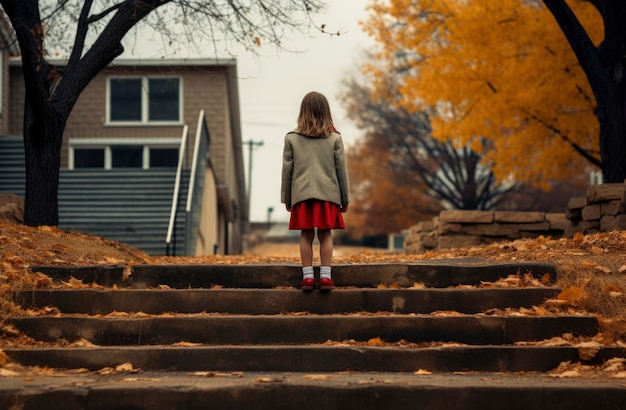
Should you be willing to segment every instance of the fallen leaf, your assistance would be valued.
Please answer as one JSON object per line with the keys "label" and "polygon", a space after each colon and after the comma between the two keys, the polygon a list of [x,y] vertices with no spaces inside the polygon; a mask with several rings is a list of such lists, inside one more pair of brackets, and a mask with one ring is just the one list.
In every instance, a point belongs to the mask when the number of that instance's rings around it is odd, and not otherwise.
{"label": "fallen leaf", "polygon": [[621,362],[614,362],[607,365],[608,361],[605,364],[606,367],[603,368],[603,371],[610,372],[618,372],[623,370],[624,369],[624,365],[623,361]]}
{"label": "fallen leaf", "polygon": [[550,374],[551,377],[560,378],[567,378],[580,377],[581,375],[581,373],[577,370],[570,370],[562,373],[554,374]]}
{"label": "fallen leaf", "polygon": [[190,375],[204,377],[215,377],[216,375],[216,373],[211,371],[199,371],[195,372],[189,373]]}
{"label": "fallen leaf", "polygon": [[200,346],[203,344],[201,343],[195,343],[191,342],[181,341],[182,342],[178,342],[171,345],[173,346],[182,347],[189,347]]}
{"label": "fallen leaf", "polygon": [[75,278],[72,275],[69,282],[66,282],[62,281],[63,284],[70,288],[82,288],[87,286],[82,281],[82,280]]}
{"label": "fallen leaf", "polygon": [[0,376],[3,377],[12,377],[17,376],[20,374],[14,371],[3,368],[0,368]]}
{"label": "fallen leaf", "polygon": [[576,345],[575,346],[578,350],[579,357],[583,360],[589,360],[593,358],[596,354],[602,347],[602,345],[596,342],[592,341],[590,342],[583,342]]}
{"label": "fallen leaf", "polygon": [[613,285],[606,285],[603,289],[603,291],[607,294],[612,297],[618,297],[623,295],[622,290],[620,287]]}
{"label": "fallen leaf", "polygon": [[124,268],[122,275],[122,282],[126,282],[130,277],[132,273],[132,268],[130,265],[126,265]]}
{"label": "fallen leaf", "polygon": [[304,378],[308,380],[328,380],[332,378],[332,376],[323,374],[314,374],[310,375],[305,375]]}
{"label": "fallen leaf", "polygon": [[585,298],[586,294],[584,289],[579,287],[571,287],[565,289],[559,294],[557,298],[570,304],[575,305],[583,299]]}
{"label": "fallen leaf", "polygon": [[280,378],[274,377],[261,377],[256,379],[255,378],[255,382],[260,383],[283,383],[284,381],[285,380]]}
{"label": "fallen leaf", "polygon": [[125,372],[129,372],[134,370],[132,364],[127,362],[128,363],[124,363],[117,366],[115,368],[116,371]]}
{"label": "fallen leaf", "polygon": [[536,345],[550,347],[562,346],[571,345],[571,343],[563,338],[561,337],[556,337],[540,342]]}
{"label": "fallen leaf", "polygon": [[594,267],[596,268],[595,269],[600,272],[607,274],[611,273],[611,269],[607,267],[599,265],[598,265]]}
{"label": "fallen leaf", "polygon": [[385,344],[385,342],[379,337],[374,337],[376,338],[372,338],[367,341],[367,345],[372,346],[384,346]]}
{"label": "fallen leaf", "polygon": [[70,344],[69,347],[97,347],[92,342],[86,339],[82,338]]}

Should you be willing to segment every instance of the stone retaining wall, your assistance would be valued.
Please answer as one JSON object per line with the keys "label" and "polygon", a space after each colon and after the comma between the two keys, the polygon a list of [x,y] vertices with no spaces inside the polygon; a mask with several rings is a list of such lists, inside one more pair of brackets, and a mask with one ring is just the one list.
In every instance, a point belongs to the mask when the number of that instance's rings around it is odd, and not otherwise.
{"label": "stone retaining wall", "polygon": [[479,245],[523,238],[532,238],[540,236],[562,237],[569,224],[564,214],[539,212],[482,211],[443,211],[431,221],[419,223],[411,228],[405,242],[405,252],[411,254],[420,253],[426,251]]}
{"label": "stone retaining wall", "polygon": [[566,234],[569,238],[578,232],[585,234],[618,230],[626,230],[626,180],[623,184],[619,183],[603,184],[597,185],[590,188],[586,197],[575,197],[569,200],[566,216],[570,222],[570,226]]}
{"label": "stone retaining wall", "polygon": [[415,254],[427,251],[480,245],[524,238],[533,238],[541,236],[554,238],[571,237],[578,232],[585,234],[618,230],[626,230],[626,181],[622,183],[596,185],[589,189],[586,197],[577,197],[570,199],[566,213],[487,211],[443,211],[431,221],[420,222],[410,228],[404,244],[406,254]]}

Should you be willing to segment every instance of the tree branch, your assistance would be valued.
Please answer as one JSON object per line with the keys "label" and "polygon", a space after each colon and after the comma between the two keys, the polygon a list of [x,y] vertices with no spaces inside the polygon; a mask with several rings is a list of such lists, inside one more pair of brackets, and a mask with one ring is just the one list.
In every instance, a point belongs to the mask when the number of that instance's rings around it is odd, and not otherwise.
{"label": "tree branch", "polygon": [[85,0],[78,22],[75,40],[71,55],[69,59],[68,66],[69,71],[80,59],[82,55],[84,49],[85,41],[87,35],[89,22],[87,18],[90,10],[94,0]]}
{"label": "tree branch", "polygon": [[[582,25],[565,0],[542,0],[550,11],[566,37],[589,81],[597,101],[605,101],[603,97],[606,92],[606,72],[601,61],[599,50],[593,44],[590,38]],[[598,2],[592,2],[602,15],[603,19],[606,19],[602,9],[598,8]]]}
{"label": "tree branch", "polygon": [[586,159],[592,164],[602,169],[602,161],[598,159],[591,154],[585,149],[576,143],[571,140],[568,136],[562,133],[562,131],[555,127],[536,115],[528,111],[523,109],[522,111],[531,118],[533,119],[547,128],[551,131],[560,136],[562,140],[566,142],[577,152]]}
{"label": "tree branch", "polygon": [[123,3],[119,3],[112,6],[100,13],[91,16],[86,20],[87,24],[90,24],[102,19],[115,10],[119,9],[122,4]]}
{"label": "tree branch", "polygon": [[58,4],[49,14],[49,15],[43,17],[41,21],[45,21],[51,17],[59,11],[63,9],[70,1],[71,0],[60,0]]}
{"label": "tree branch", "polygon": [[[68,116],[80,93],[75,93],[76,89],[82,90],[98,73],[123,52],[122,40],[128,31],[151,12],[172,0],[125,0],[116,7],[117,10],[91,47],[84,55],[73,62],[74,66],[64,74],[64,80],[59,86],[54,98],[59,103],[60,111]],[[76,68],[80,65],[81,69]]]}

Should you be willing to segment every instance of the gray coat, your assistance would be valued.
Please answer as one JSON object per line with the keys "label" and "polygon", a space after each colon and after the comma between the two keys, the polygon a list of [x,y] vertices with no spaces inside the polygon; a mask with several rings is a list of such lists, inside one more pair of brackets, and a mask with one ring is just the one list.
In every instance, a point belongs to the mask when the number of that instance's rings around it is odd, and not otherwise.
{"label": "gray coat", "polygon": [[281,202],[291,207],[299,202],[309,199],[317,199],[334,203],[340,206],[346,206],[349,202],[349,184],[345,151],[340,133],[334,132],[327,138],[314,138],[301,135],[294,130],[285,136],[283,156],[281,195]]}

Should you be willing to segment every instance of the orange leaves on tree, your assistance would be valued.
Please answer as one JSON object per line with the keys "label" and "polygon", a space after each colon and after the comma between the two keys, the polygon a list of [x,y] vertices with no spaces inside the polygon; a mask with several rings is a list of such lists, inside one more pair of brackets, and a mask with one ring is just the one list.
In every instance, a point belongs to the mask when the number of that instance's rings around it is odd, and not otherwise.
{"label": "orange leaves on tree", "polygon": [[[372,0],[369,19],[363,23],[364,30],[379,44],[374,61],[363,69],[374,78],[373,85],[376,95],[385,96],[389,77],[395,74],[403,97],[399,104],[413,111],[430,111],[434,137],[443,140],[452,139],[462,145],[470,144],[475,151],[482,154],[500,180],[510,178],[547,188],[547,181],[564,178],[590,165],[574,148],[573,144],[598,157],[598,125],[594,112],[596,103],[587,80],[562,32],[547,9],[539,2],[526,2],[519,0],[452,1],[434,0]],[[569,2],[596,44],[603,38],[601,17],[587,2]]]}

